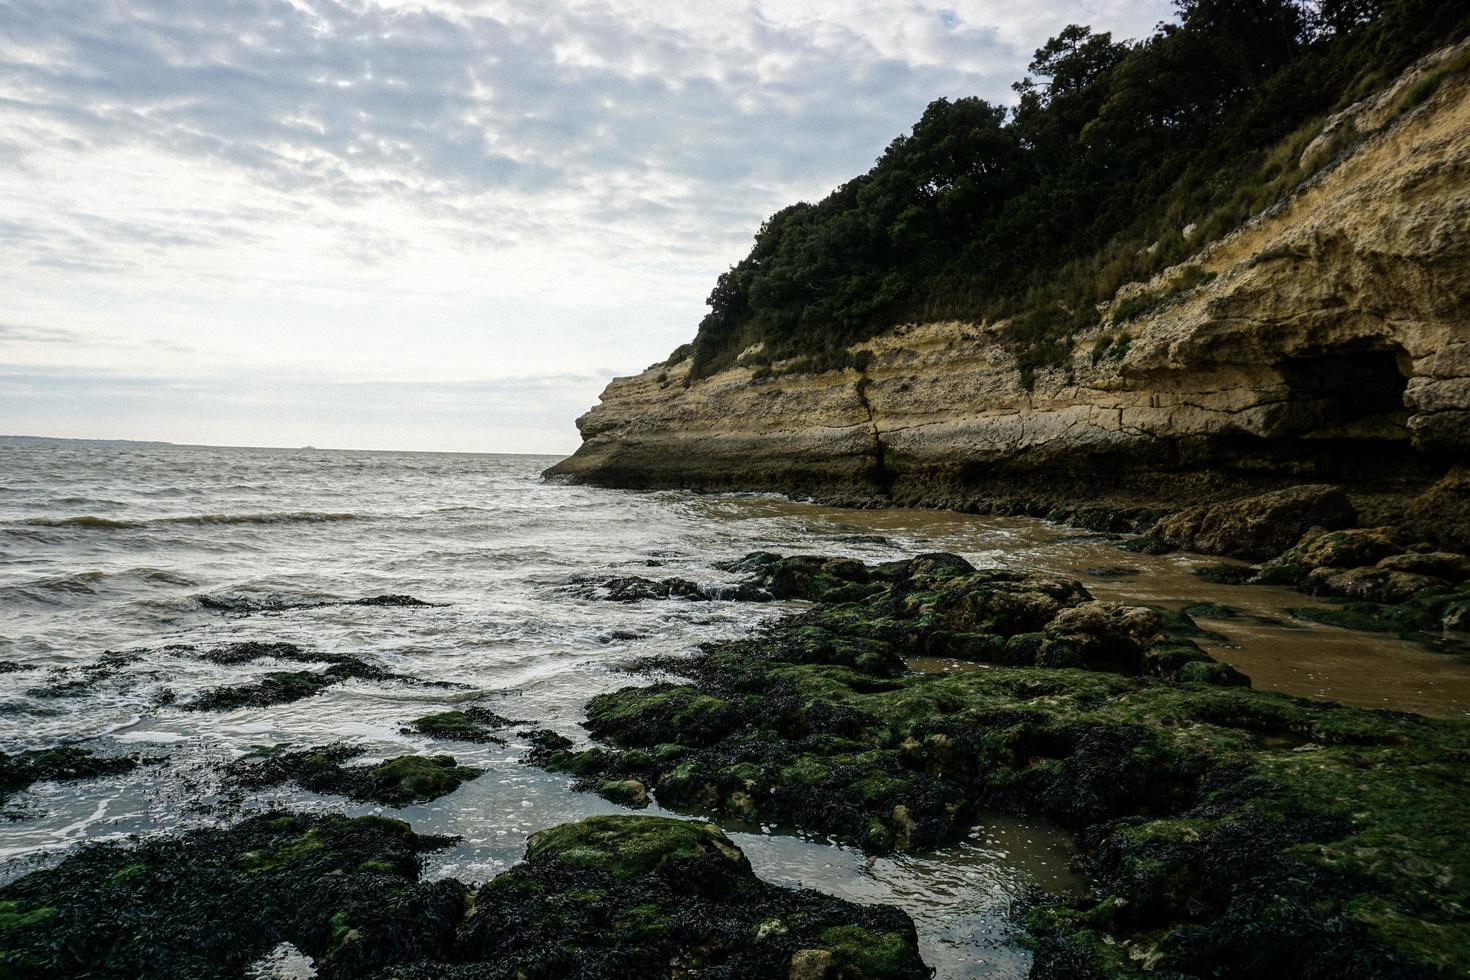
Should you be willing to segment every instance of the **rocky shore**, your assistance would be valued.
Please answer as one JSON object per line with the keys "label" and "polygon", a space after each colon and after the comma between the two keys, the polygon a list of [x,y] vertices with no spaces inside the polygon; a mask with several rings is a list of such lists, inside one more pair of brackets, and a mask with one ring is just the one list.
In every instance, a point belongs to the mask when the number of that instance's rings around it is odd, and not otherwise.
{"label": "rocky shore", "polygon": [[583,446],[547,472],[552,477],[619,487],[773,491],[848,506],[921,506],[989,513],[1055,514],[1115,530],[1142,530],[1188,503],[1218,503],[1308,482],[1344,486],[1362,526],[1394,525],[1415,540],[1470,550],[1470,480],[1464,467],[1470,434],[1470,186],[1461,176],[1470,162],[1470,81],[1452,73],[1424,103],[1408,107],[1404,93],[1464,55],[1463,43],[1433,54],[1387,86],[1325,121],[1298,161],[1314,175],[1274,207],[1150,281],[1125,284],[1051,363],[1032,365],[1015,343],[1012,323],[900,323],[847,351],[840,370],[819,371],[771,358],[757,344],[726,370],[696,378],[686,351],[608,386],[598,405],[579,420]]}
{"label": "rocky shore", "polygon": [[[1018,911],[1039,978],[1328,976],[1451,977],[1470,969],[1466,882],[1470,880],[1470,723],[1348,707],[1249,689],[1249,679],[1199,646],[1203,631],[1185,612],[1100,600],[1072,578],[1021,570],[981,569],[947,552],[885,562],[756,552],[728,565],[725,585],[644,576],[576,577],[565,586],[597,601],[797,603],[751,635],[629,665],[656,678],[591,698],[585,720],[593,746],[476,704],[402,720],[405,730],[451,745],[501,744],[511,732],[533,746],[525,760],[634,812],[655,803],[692,820],[630,814],[594,818],[533,833],[522,863],[480,885],[422,877],[423,857],[454,842],[416,833],[402,820],[272,811],[218,827],[86,847],[0,888],[0,976],[239,977],[285,943],[312,960],[318,977],[767,977],[799,980],[927,977],[912,922],[904,912],[766,884],[717,826],[780,825],[827,836],[873,854],[921,852],[960,841],[998,812],[1043,819],[1074,832],[1088,891],[1070,899],[1038,893]],[[1306,530],[1288,549],[1262,564],[1211,566],[1210,574],[1336,590],[1373,580],[1374,616],[1419,629],[1465,616],[1470,559],[1411,545],[1397,529]],[[396,808],[444,797],[482,773],[444,753],[355,763],[359,749],[336,744],[265,747],[225,764],[220,778],[240,795],[285,783],[331,797]],[[1125,545],[1153,550],[1181,540],[1280,543],[1292,523],[1328,512],[1339,490],[1310,486],[1242,509],[1203,507]],[[328,664],[322,677],[405,683],[368,660],[277,643],[239,643],[213,649],[171,648],[209,664]],[[148,761],[67,748],[0,757],[2,788],[16,793],[37,779],[98,779]],[[255,703],[266,691],[256,680],[211,691],[211,704]],[[284,700],[317,697],[326,685],[315,681]],[[108,654],[106,671],[126,672],[130,657]]]}
{"label": "rocky shore", "polygon": [[[1455,976],[1470,968],[1465,907],[1470,870],[1464,802],[1470,789],[1470,724],[1252,692],[1238,673],[1206,656],[1188,637],[1198,631],[1187,616],[1094,601],[1079,584],[1023,574],[976,570],[954,555],[930,555],[872,567],[848,560],[757,554],[741,563],[773,594],[815,602],[747,640],[707,644],[694,656],[645,665],[682,678],[598,696],[587,707],[587,727],[603,745],[580,751],[556,734],[543,735],[531,761],[576,776],[580,785],[628,806],[659,805],[728,819],[789,825],[834,836],[875,853],[922,849],[959,839],[992,810],[1041,816],[1075,830],[1093,890],[1079,901],[1040,900],[1028,914],[1038,977]],[[913,655],[951,658],[975,668],[919,674],[905,665]]]}
{"label": "rocky shore", "polygon": [[376,817],[311,816],[272,811],[223,830],[206,830],[129,845],[98,845],[76,852],[57,867],[28,876],[0,892],[0,961],[7,977],[95,976],[181,978],[237,977],[283,942],[314,958],[317,977],[433,978],[620,977],[662,976],[923,978],[929,975],[918,956],[912,922],[897,909],[855,905],[809,891],[778,888],[757,880],[743,854],[711,824],[647,817],[599,816],[532,835],[524,862],[475,889],[453,879],[422,880],[422,855],[451,845],[453,839],[415,834],[404,822]]}

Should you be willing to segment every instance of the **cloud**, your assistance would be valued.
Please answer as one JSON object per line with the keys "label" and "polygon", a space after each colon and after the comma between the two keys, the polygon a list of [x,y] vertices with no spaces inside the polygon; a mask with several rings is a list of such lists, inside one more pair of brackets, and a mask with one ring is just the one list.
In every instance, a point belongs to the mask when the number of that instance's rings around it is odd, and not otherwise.
{"label": "cloud", "polygon": [[647,364],[691,334],[714,276],[743,253],[762,217],[795,199],[812,199],[864,168],[937,97],[979,94],[1003,102],[1036,46],[1071,20],[1137,35],[1168,14],[1168,1],[1076,0],[1020,5],[993,0],[726,0],[681,6],[629,0],[237,0],[221,5],[179,0],[18,0],[0,6],[0,256],[0,301],[9,317],[108,338],[164,337],[179,345],[158,363],[143,364],[141,348],[99,341],[88,365],[115,370],[210,371],[217,363],[441,380]]}

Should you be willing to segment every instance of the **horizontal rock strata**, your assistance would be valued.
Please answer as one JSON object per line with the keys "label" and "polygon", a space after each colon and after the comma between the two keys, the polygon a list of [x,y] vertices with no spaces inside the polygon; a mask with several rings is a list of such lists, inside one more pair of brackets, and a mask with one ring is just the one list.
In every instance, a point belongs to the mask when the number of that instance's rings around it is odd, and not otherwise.
{"label": "horizontal rock strata", "polygon": [[1303,483],[1344,483],[1365,520],[1435,533],[1460,548],[1470,545],[1470,508],[1463,493],[1428,492],[1470,448],[1470,92],[1462,77],[1445,84],[1422,106],[1404,109],[1404,88],[1459,52],[1457,47],[1431,57],[1388,89],[1333,118],[1306,152],[1315,158],[1347,126],[1360,135],[1348,153],[1328,163],[1292,197],[1149,283],[1125,285],[1091,330],[1076,335],[1065,364],[1021,373],[1004,323],[923,323],[896,326],[853,350],[868,352],[864,368],[803,375],[764,362],[757,352],[712,377],[691,379],[688,359],[612,381],[596,407],[578,421],[584,445],[548,475],[621,487],[774,490],[846,504],[889,503],[979,509],[1017,498],[1041,509],[1103,500],[1160,511]]}

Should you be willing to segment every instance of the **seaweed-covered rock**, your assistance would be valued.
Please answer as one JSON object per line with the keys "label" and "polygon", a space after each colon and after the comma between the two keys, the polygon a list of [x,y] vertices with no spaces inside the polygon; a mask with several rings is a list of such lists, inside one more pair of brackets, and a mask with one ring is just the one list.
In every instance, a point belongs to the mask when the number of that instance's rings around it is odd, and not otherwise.
{"label": "seaweed-covered rock", "polygon": [[349,680],[390,681],[425,683],[411,677],[391,672],[353,655],[306,650],[292,643],[249,641],[221,647],[203,654],[202,658],[218,664],[231,666],[271,659],[300,663],[326,663],[324,670],[271,671],[254,681],[243,684],[217,687],[204,692],[183,706],[188,711],[222,711],[289,703],[315,696],[333,686]]}
{"label": "seaweed-covered rock", "polygon": [[760,881],[739,849],[713,825],[654,817],[600,816],[542,831],[530,837],[525,860],[481,889],[460,934],[454,958],[476,965],[475,976],[509,979],[516,976],[789,978],[800,964],[822,953],[826,969],[809,976],[825,978],[926,978],[931,974],[919,958],[913,924],[902,911],[880,906],[860,906],[811,891],[779,888]]}
{"label": "seaweed-covered rock", "polygon": [[1312,571],[1323,568],[1347,568],[1372,565],[1389,556],[1401,554],[1404,550],[1397,529],[1388,527],[1326,531],[1318,530],[1304,535],[1300,541],[1265,564],[1253,581],[1262,584],[1299,585]]}
{"label": "seaweed-covered rock", "polygon": [[51,780],[58,781],[76,781],[129,771],[137,767],[140,761],[135,757],[117,757],[97,756],[86,750],[73,746],[60,746],[54,748],[11,753],[0,752],[0,804],[4,804],[12,794],[23,791],[36,782]]}
{"label": "seaweed-covered rock", "polygon": [[[659,662],[690,682],[625,689],[591,699],[586,726],[602,744],[578,753],[567,743],[538,748],[528,761],[577,776],[579,784],[600,792],[634,779],[665,807],[808,828],[874,851],[923,848],[962,839],[987,807],[1042,816],[1077,830],[1085,866],[1099,882],[1093,894],[1079,901],[1043,903],[1032,918],[1040,976],[1254,977],[1259,976],[1447,976],[1469,971],[1470,819],[1462,803],[1470,792],[1470,723],[1369,711],[1232,687],[1233,671],[1198,651],[1184,614],[1154,610],[1155,621],[1082,598],[1059,604],[1057,628],[1010,636],[986,648],[1030,665],[1048,641],[1085,645],[1090,636],[1135,652],[1151,633],[1136,674],[1121,671],[1007,666],[915,675],[850,656],[857,646],[953,647],[961,641],[941,609],[975,606],[944,599],[945,583],[974,590],[976,572],[921,581],[904,568],[882,572],[888,588],[860,602],[825,603],[772,625],[751,639],[707,644],[694,657]],[[793,968],[826,968],[815,954],[792,961]]]}
{"label": "seaweed-covered rock", "polygon": [[495,735],[495,731],[526,722],[506,718],[486,708],[476,706],[461,710],[453,710],[426,715],[413,721],[403,731],[426,735],[436,738],[486,744],[505,744],[505,739]]}
{"label": "seaweed-covered rock", "polygon": [[1313,595],[1342,597],[1371,602],[1391,604],[1405,602],[1426,591],[1441,592],[1448,591],[1450,583],[1442,579],[1419,573],[1374,567],[1362,567],[1343,570],[1323,566],[1310,572],[1300,586],[1303,591]]}
{"label": "seaweed-covered rock", "polygon": [[80,848],[58,865],[0,887],[0,976],[204,979],[243,977],[251,964],[284,942],[313,958],[318,976],[330,980],[368,976],[405,978],[630,977],[684,975],[785,979],[804,951],[825,954],[829,970],[814,976],[903,980],[927,978],[910,918],[898,909],[851,904],[813,891],[778,888],[758,880],[741,852],[712,825],[663,818],[597,817],[533,834],[525,861],[475,891],[452,879],[420,881],[422,854],[451,845],[453,839],[415,835],[407,823],[376,817],[310,816],[273,812],[218,830]]}
{"label": "seaweed-covered rock", "polygon": [[799,599],[813,601],[847,601],[863,598],[883,589],[881,584],[874,583],[870,568],[862,562],[852,559],[807,555],[783,556],[768,552],[756,552],[729,566],[729,570],[745,573],[749,584],[778,599]]}
{"label": "seaweed-covered rock", "polygon": [[1220,563],[1202,567],[1196,570],[1196,574],[1204,580],[1213,584],[1237,585],[1247,583],[1260,573],[1259,567],[1249,565]]}
{"label": "seaweed-covered rock", "polygon": [[1158,616],[1148,608],[1127,606],[1114,602],[1090,601],[1058,611],[1042,631],[1046,637],[1038,654],[1038,663],[1045,666],[1113,667],[1127,673],[1138,673],[1141,669],[1143,652],[1160,632],[1161,626]]}
{"label": "seaweed-covered rock", "polygon": [[312,792],[343,795],[353,799],[399,806],[435,799],[454,791],[464,782],[480,775],[482,770],[457,765],[453,756],[399,756],[381,763],[357,766],[344,766],[345,761],[361,754],[361,750],[350,745],[338,743],[318,748],[292,752],[278,748],[259,748],[229,765],[226,776],[241,785],[251,787],[270,786],[290,782]]}
{"label": "seaweed-covered rock", "polygon": [[315,959],[320,978],[352,977],[401,959],[439,957],[449,951],[468,891],[457,881],[419,882],[421,854],[450,844],[450,839],[419,836],[402,822],[375,817],[307,816],[276,812],[249,819],[227,830],[202,829],[174,837],[153,837],[131,845],[115,843],[83,846],[53,868],[37,871],[0,888],[0,974],[17,977],[148,977],[160,980],[206,980],[242,977],[251,963],[286,941]]}
{"label": "seaweed-covered rock", "polygon": [[1326,608],[1310,607],[1291,609],[1290,613],[1296,618],[1341,628],[1388,633],[1410,636],[1435,627],[1439,622],[1431,612],[1410,603],[1391,605],[1369,602],[1346,602]]}
{"label": "seaweed-covered rock", "polygon": [[1259,495],[1185,509],[1162,520],[1149,532],[1153,538],[1180,549],[1254,560],[1270,559],[1291,547],[1312,527],[1332,529],[1350,527],[1356,522],[1356,513],[1342,488],[1328,485],[1304,485]]}
{"label": "seaweed-covered rock", "polygon": [[691,581],[677,577],[657,580],[635,575],[620,575],[616,576],[578,576],[572,582],[570,590],[585,597],[625,603],[661,599],[679,598],[691,601],[708,601],[711,597],[700,586]]}
{"label": "seaweed-covered rock", "polygon": [[1384,558],[1376,564],[1379,569],[1430,576],[1453,583],[1463,582],[1470,578],[1470,557],[1454,553],[1435,551],[1394,555]]}

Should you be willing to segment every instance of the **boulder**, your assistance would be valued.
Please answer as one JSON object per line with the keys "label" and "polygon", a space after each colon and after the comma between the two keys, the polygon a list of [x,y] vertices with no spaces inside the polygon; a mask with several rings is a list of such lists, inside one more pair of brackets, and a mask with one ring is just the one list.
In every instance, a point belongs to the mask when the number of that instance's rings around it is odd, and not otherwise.
{"label": "boulder", "polygon": [[1390,527],[1379,527],[1331,531],[1312,529],[1297,544],[1264,565],[1254,581],[1261,584],[1299,585],[1313,571],[1320,568],[1350,568],[1374,565],[1386,558],[1402,554],[1404,550],[1398,529]]}
{"label": "boulder", "polygon": [[1470,549],[1470,466],[1460,465],[1451,468],[1443,478],[1409,503],[1406,514],[1407,522],[1418,532],[1452,548],[1464,550]]}
{"label": "boulder", "polygon": [[1457,583],[1470,579],[1470,557],[1450,552],[1429,552],[1427,553],[1407,553],[1399,555],[1392,555],[1379,561],[1376,566],[1381,569],[1432,576],[1452,582]]}
{"label": "boulder", "polygon": [[1043,630],[1045,637],[1037,661],[1040,666],[1120,667],[1127,672],[1137,672],[1141,667],[1144,651],[1160,632],[1160,618],[1148,608],[1094,600],[1060,610]]}
{"label": "boulder", "polygon": [[1292,547],[1312,527],[1332,529],[1350,527],[1356,520],[1356,514],[1350,501],[1341,488],[1329,485],[1303,485],[1260,495],[1186,509],[1162,520],[1149,532],[1152,538],[1179,549],[1257,560],[1269,559]]}
{"label": "boulder", "polygon": [[1362,567],[1345,570],[1322,567],[1309,573],[1302,586],[1303,590],[1313,595],[1341,597],[1376,603],[1393,604],[1404,602],[1423,592],[1436,591],[1441,592],[1449,588],[1449,583],[1442,579],[1417,573],[1370,567]]}

